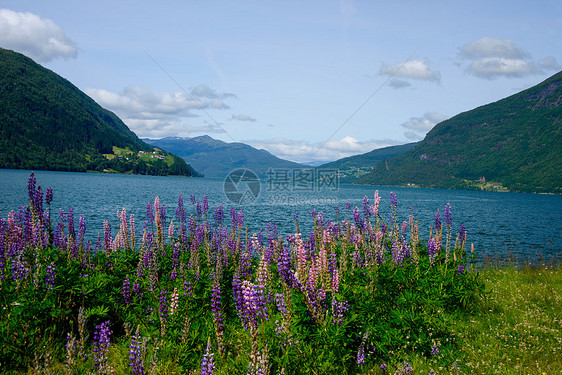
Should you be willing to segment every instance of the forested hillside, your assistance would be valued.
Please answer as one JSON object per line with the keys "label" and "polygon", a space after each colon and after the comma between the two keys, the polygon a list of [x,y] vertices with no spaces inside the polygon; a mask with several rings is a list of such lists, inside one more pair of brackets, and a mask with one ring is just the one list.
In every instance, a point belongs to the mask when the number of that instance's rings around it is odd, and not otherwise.
{"label": "forested hillside", "polygon": [[[9,50],[0,49],[0,168],[76,171],[105,171],[127,173],[166,175],[192,175],[193,171],[182,159],[162,151],[158,153],[164,158],[139,158],[139,151],[152,152],[153,148],[142,141],[113,113],[103,108],[67,80],[44,68],[23,55]],[[130,151],[126,157],[114,153],[115,148]]]}
{"label": "forested hillside", "polygon": [[355,183],[385,185],[410,185],[445,188],[505,188],[511,191],[562,193],[562,71],[534,87],[493,103],[462,113],[435,126],[419,144],[411,150],[384,163],[379,163],[370,174],[358,179]]}

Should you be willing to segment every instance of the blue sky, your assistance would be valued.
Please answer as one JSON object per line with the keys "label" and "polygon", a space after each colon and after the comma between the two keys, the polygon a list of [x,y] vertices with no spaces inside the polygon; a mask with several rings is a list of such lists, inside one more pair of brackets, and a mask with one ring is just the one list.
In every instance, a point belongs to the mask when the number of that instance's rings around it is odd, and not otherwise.
{"label": "blue sky", "polygon": [[386,146],[420,140],[436,123],[462,112],[501,99],[538,83],[562,69],[562,1],[350,1],[105,1],[53,1],[1,0],[0,5],[0,46],[23,53],[69,80],[105,107],[115,112],[140,137],[159,138],[169,136],[191,137],[205,134],[228,142],[239,141],[267,150],[280,157],[299,162],[328,161]]}

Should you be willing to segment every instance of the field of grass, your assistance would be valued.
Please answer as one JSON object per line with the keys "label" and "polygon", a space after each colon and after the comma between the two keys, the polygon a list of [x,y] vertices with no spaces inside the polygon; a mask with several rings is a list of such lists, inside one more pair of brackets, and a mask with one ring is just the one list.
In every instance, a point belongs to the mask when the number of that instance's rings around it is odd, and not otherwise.
{"label": "field of grass", "polygon": [[554,374],[562,372],[560,323],[562,275],[560,265],[544,263],[535,268],[486,265],[477,270],[472,251],[465,251],[467,233],[463,225],[455,232],[449,205],[435,215],[429,239],[420,241],[417,221],[412,215],[404,221],[396,217],[398,198],[391,192],[390,203],[394,215],[385,220],[377,213],[381,199],[376,192],[372,203],[365,196],[362,208],[345,205],[347,220],[333,221],[314,211],[315,229],[302,234],[295,216],[295,235],[280,236],[272,223],[257,234],[247,233],[242,210],[225,214],[221,205],[211,212],[206,198],[191,197],[191,208],[180,195],[174,216],[157,199],[147,205],[146,218],[138,219],[122,210],[118,229],[104,221],[104,231],[94,244],[84,239],[86,224],[82,215],[76,227],[72,209],[51,214],[52,190],[42,191],[32,175],[29,181],[29,205],[0,220],[0,373],[149,374],[404,374]]}
{"label": "field of grass", "polygon": [[476,310],[471,314],[460,314],[449,323],[459,344],[455,350],[449,353],[441,353],[430,360],[417,356],[412,362],[416,374],[429,374],[432,368],[436,374],[562,374],[562,268],[560,264],[543,263],[543,265],[518,267],[507,265],[486,265],[480,272],[480,278],[484,281],[486,293]]}

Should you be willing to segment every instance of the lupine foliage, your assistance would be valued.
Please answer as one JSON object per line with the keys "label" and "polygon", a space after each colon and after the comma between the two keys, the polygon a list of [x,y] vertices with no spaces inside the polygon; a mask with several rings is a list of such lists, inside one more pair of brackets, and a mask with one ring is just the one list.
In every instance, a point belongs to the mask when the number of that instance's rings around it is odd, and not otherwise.
{"label": "lupine foliage", "polygon": [[[371,369],[380,372],[399,352],[427,356],[453,352],[458,344],[447,323],[455,313],[472,310],[483,292],[483,285],[470,265],[473,254],[465,254],[466,228],[454,235],[450,206],[445,207],[445,223],[435,223],[428,240],[420,241],[418,225],[412,214],[406,222],[397,218],[398,197],[391,193],[392,216],[383,219],[379,214],[380,198],[376,192],[372,205],[366,196],[360,209],[346,205],[347,217],[330,221],[314,211],[315,227],[311,233],[300,233],[296,216],[296,234],[281,237],[272,223],[262,232],[250,235],[245,227],[243,211],[231,210],[229,224],[220,205],[211,217],[206,196],[202,202],[191,196],[192,209],[186,208],[180,195],[175,219],[170,221],[158,198],[148,205],[141,231],[134,217],[118,211],[119,228],[111,228],[108,221],[95,243],[84,242],[85,221],[81,217],[77,235],[72,210],[60,211],[55,224],[50,209],[52,190],[46,203],[32,173],[29,182],[29,205],[0,220],[0,369],[24,370],[40,362],[36,358],[55,357],[68,371],[104,373],[114,371],[140,374],[173,370],[197,374],[246,374],[365,373]],[[404,372],[410,371],[408,362],[400,362]]]}

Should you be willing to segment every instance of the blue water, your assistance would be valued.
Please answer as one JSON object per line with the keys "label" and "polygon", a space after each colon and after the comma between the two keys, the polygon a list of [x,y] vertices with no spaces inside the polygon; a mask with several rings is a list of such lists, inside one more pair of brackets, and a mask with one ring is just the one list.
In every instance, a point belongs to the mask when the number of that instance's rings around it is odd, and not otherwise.
{"label": "blue water", "polygon": [[[219,179],[99,174],[36,171],[37,184],[45,191],[48,186],[54,189],[54,199],[52,205],[53,216],[57,217],[59,209],[73,208],[76,221],[81,213],[86,219],[88,238],[93,239],[102,231],[103,220],[108,220],[114,229],[118,227],[117,211],[124,209],[136,216],[137,228],[141,228],[146,214],[146,205],[157,196],[166,207],[168,220],[174,217],[179,195],[183,192],[184,204],[191,207],[189,196],[193,194],[200,200],[207,194],[211,214],[220,203],[224,206],[226,219],[231,208],[242,209],[251,234],[265,228],[268,222],[277,223],[280,233],[291,233],[295,231],[294,217],[298,214],[301,231],[310,231],[312,227],[311,211],[323,212],[326,219],[335,220],[337,206],[341,220],[353,214],[345,209],[347,201],[353,206],[362,207],[362,199],[366,195],[372,203],[375,190],[379,190],[382,200],[380,209],[384,218],[390,213],[390,191],[395,192],[398,198],[398,215],[400,220],[407,220],[412,210],[419,224],[422,239],[427,238],[428,228],[433,222],[436,210],[440,209],[442,217],[446,203],[450,203],[453,217],[453,228],[456,232],[463,223],[468,231],[468,242],[473,244],[480,260],[489,255],[495,258],[517,257],[521,259],[541,257],[562,257],[562,196],[515,193],[507,193],[411,188],[339,185],[336,191],[331,190],[306,192],[287,191],[279,192],[270,192],[264,180],[261,185],[261,191],[255,202],[242,206],[231,203],[224,192],[224,181]],[[6,218],[8,212],[27,204],[27,182],[31,172],[23,170],[0,170],[0,217]]]}

